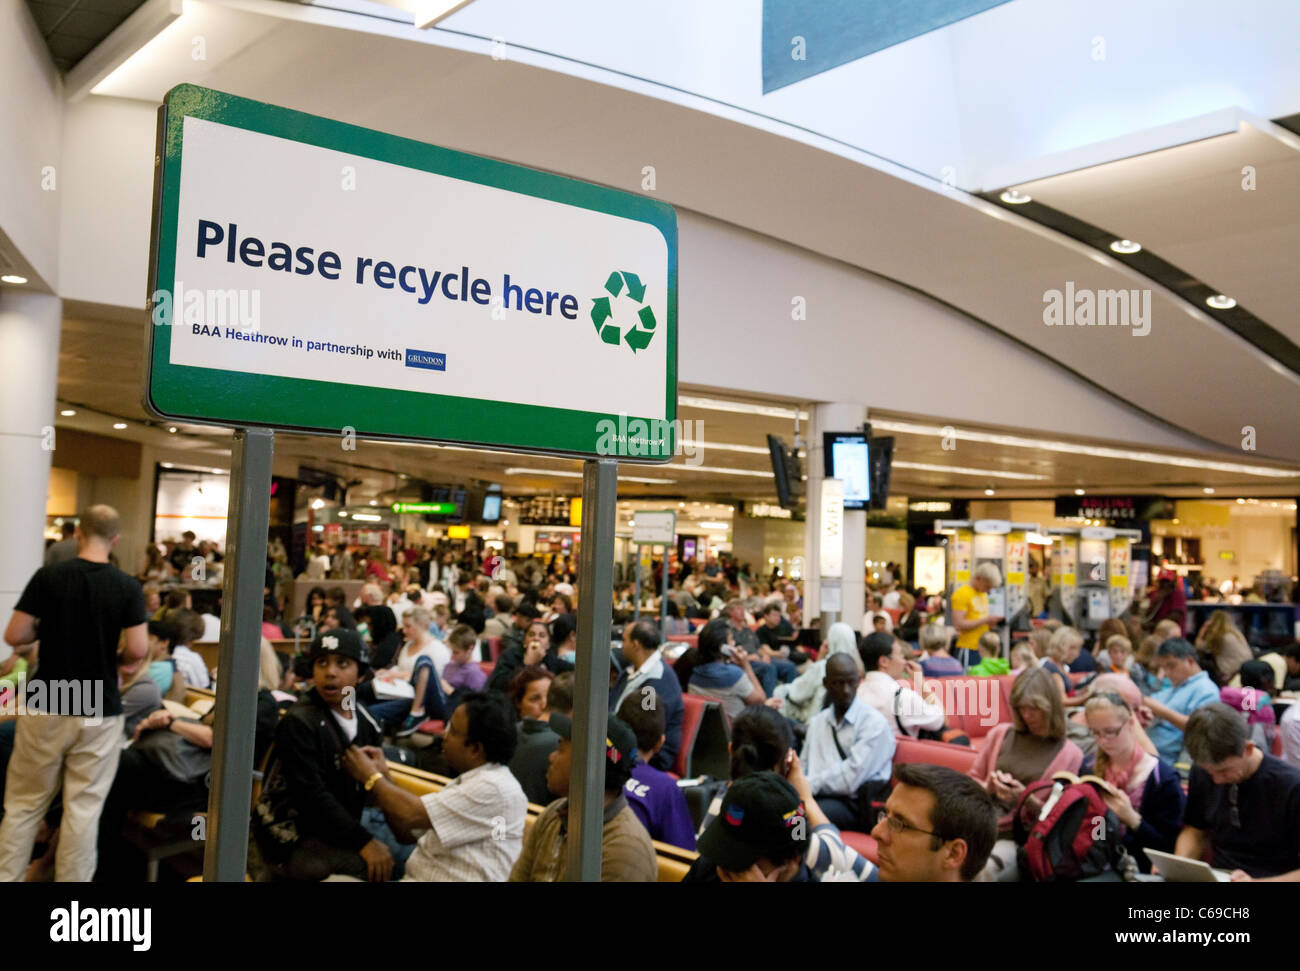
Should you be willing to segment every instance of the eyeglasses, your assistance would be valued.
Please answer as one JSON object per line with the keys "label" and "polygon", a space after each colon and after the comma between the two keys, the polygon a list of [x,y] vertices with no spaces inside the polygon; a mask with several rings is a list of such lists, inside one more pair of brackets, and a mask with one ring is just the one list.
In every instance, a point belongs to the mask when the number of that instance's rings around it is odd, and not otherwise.
{"label": "eyeglasses", "polygon": [[905,831],[912,831],[942,839],[939,833],[923,830],[910,824],[898,816],[882,810],[877,815],[877,824],[884,823],[896,834],[900,834]]}
{"label": "eyeglasses", "polygon": [[1113,729],[1089,730],[1089,735],[1095,739],[1100,738],[1110,740],[1117,738],[1124,730],[1128,726],[1122,725]]}

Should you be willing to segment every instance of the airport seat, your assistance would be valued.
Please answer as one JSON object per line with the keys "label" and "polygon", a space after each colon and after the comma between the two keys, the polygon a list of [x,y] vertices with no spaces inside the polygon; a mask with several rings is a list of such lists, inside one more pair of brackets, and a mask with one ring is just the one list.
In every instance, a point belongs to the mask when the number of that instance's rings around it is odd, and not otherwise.
{"label": "airport seat", "polygon": [[490,676],[495,666],[495,661],[479,661],[478,664],[481,670],[486,674]]}
{"label": "airport seat", "polygon": [[1090,676],[1091,672],[1067,672],[1072,685],[1076,686]]}
{"label": "airport seat", "polygon": [[841,838],[844,844],[875,864],[878,860],[878,845],[876,840],[867,833],[846,830],[841,832]]}
{"label": "airport seat", "polygon": [[698,634],[691,634],[683,635],[679,634],[677,635],[668,635],[666,639],[667,641],[687,644],[691,648],[698,647]]}
{"label": "airport seat", "polygon": [[495,637],[486,639],[486,654],[488,663],[495,663],[498,659],[503,649],[501,639]]}
{"label": "airport seat", "polygon": [[417,730],[420,734],[435,735],[441,735],[445,727],[445,721],[436,719],[428,719],[420,724]]}
{"label": "airport seat", "polygon": [[[695,852],[657,841],[652,841],[657,859],[657,882],[680,882],[699,855]],[[391,769],[394,780],[401,787],[418,796],[437,791],[450,782],[448,778],[409,766],[393,765]],[[525,823],[525,836],[545,807],[529,803]]]}
{"label": "airport seat", "polygon": [[683,693],[684,711],[682,725],[681,743],[672,770],[678,778],[685,778],[689,776],[688,770],[691,762],[691,751],[698,733],[704,710],[708,702],[698,696]]}
{"label": "airport seat", "polygon": [[970,747],[935,741],[915,739],[899,735],[896,740],[896,749],[893,761],[895,765],[916,763],[941,765],[966,774],[975,763],[978,751]]}
{"label": "airport seat", "polygon": [[891,618],[892,625],[897,626],[899,620],[902,615],[902,608],[890,608],[886,607],[882,610]]}

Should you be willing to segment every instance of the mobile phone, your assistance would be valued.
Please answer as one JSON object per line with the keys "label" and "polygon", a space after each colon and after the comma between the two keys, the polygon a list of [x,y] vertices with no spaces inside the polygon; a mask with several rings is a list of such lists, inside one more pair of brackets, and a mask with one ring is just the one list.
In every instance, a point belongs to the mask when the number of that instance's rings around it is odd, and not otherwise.
{"label": "mobile phone", "polygon": [[725,645],[721,647],[722,655],[729,658],[732,658],[736,656],[736,649],[729,645]]}

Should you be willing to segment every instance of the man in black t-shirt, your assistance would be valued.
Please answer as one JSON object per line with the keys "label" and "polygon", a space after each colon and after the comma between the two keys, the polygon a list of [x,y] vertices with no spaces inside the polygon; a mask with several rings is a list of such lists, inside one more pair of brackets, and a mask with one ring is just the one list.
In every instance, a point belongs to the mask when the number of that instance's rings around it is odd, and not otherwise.
{"label": "man in black t-shirt", "polygon": [[77,532],[78,558],[40,568],[26,585],[5,631],[5,640],[24,656],[31,655],[39,638],[39,659],[20,691],[19,714],[5,793],[4,818],[0,826],[0,882],[21,880],[29,862],[36,832],[55,795],[62,789],[64,808],[55,865],[57,881],[90,881],[95,869],[98,821],[119,763],[125,722],[118,690],[117,650],[120,634],[126,632],[126,654],[138,663],[147,663],[148,648],[144,596],[139,583],[109,563],[109,553],[120,532],[119,514],[112,507],[97,504],[82,514]]}
{"label": "man in black t-shirt", "polygon": [[1244,716],[1224,703],[1216,702],[1201,707],[1191,714],[1184,733],[1184,744],[1194,763],[1183,827],[1174,850],[1179,855],[1202,860],[1207,840],[1212,848],[1212,866],[1232,871],[1232,881],[1267,880],[1275,882],[1300,882],[1300,770],[1262,751],[1251,740]]}
{"label": "man in black t-shirt", "polygon": [[755,633],[759,643],[769,648],[774,652],[780,653],[782,647],[788,647],[792,644],[795,632],[788,619],[783,616],[780,605],[775,603],[770,603],[764,609],[762,616],[763,623],[759,626]]}

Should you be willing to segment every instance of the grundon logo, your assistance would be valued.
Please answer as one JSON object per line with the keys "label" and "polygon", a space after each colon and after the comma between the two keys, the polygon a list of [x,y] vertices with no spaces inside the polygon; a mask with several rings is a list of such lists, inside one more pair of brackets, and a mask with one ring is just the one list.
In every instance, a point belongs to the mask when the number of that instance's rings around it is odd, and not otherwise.
{"label": "grundon logo", "polygon": [[590,316],[603,343],[616,346],[625,341],[634,353],[647,347],[654,335],[656,323],[652,308],[644,302],[646,288],[637,275],[628,271],[610,273],[604,286],[609,295],[594,298]]}

